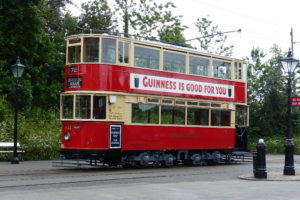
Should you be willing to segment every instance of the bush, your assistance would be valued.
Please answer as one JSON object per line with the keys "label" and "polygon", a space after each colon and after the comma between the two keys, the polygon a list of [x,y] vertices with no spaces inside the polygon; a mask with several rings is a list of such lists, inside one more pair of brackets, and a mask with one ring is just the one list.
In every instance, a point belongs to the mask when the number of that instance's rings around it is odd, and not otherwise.
{"label": "bush", "polygon": [[[59,148],[61,127],[59,119],[58,114],[55,110],[50,110],[46,112],[39,109],[30,112],[31,114],[27,116],[20,114],[18,120],[18,141],[25,152],[21,157],[25,160],[43,160],[52,158],[57,157],[57,152]],[[0,124],[0,141],[9,142],[13,142],[13,133],[14,129],[13,125],[13,110],[12,114],[6,117]],[[10,159],[12,155],[1,155],[0,160],[5,160]]]}
{"label": "bush", "polygon": [[[264,139],[266,146],[266,151],[267,153],[276,154],[281,154],[285,152],[285,146],[284,148],[285,140],[285,136],[282,136],[274,135],[272,136],[262,137],[254,136],[253,138],[253,136],[249,138],[249,150],[256,150],[256,146],[259,139],[260,138]],[[294,154],[300,154],[300,138],[297,134],[295,137],[294,135]]]}

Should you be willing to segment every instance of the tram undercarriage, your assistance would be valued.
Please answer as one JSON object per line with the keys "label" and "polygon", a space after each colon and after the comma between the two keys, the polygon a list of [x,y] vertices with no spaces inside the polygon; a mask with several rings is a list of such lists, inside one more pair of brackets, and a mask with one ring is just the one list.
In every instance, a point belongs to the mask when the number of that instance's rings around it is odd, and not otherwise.
{"label": "tram undercarriage", "polygon": [[122,152],[119,150],[102,151],[78,150],[64,150],[59,152],[62,156],[60,159],[53,162],[55,167],[77,167],[88,166],[125,167],[171,167],[175,165],[200,166],[223,163],[232,163],[238,160],[246,161],[249,157],[249,151],[217,150],[185,150],[151,151],[130,151]]}

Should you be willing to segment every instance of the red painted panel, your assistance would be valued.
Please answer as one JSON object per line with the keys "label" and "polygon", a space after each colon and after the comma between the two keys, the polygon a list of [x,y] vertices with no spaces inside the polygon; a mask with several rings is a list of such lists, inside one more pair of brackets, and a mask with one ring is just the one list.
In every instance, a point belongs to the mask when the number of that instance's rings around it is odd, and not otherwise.
{"label": "red painted panel", "polygon": [[235,140],[235,129],[205,128],[183,127],[171,127],[149,126],[126,126],[126,131],[123,132],[123,150],[152,150],[175,149],[234,149]]}
{"label": "red painted panel", "polygon": [[[62,139],[61,137],[62,145],[62,149],[80,149],[99,150],[108,149],[109,145],[109,125],[105,123],[89,122],[63,122],[62,129]],[[71,136],[71,138],[69,141],[65,141],[63,137],[64,133],[67,133],[65,132],[69,132]]]}
{"label": "red painted panel", "polygon": [[[196,76],[181,74],[165,72],[142,69],[129,67],[108,65],[90,64],[84,64],[80,65],[75,65],[78,67],[78,71],[75,73],[69,73],[69,66],[66,66],[65,71],[65,91],[83,90],[104,91],[128,92],[135,93],[139,93],[161,95],[165,95],[183,97],[205,99],[213,100],[230,101],[246,103],[246,84],[241,82],[237,82]],[[226,98],[209,96],[186,94],[163,92],[142,90],[132,89],[130,87],[130,74],[132,73],[141,74],[154,76],[186,80],[193,81],[204,82],[213,84],[217,84],[230,85],[234,86],[235,94],[235,98]],[[69,77],[82,77],[82,88],[66,88],[66,79]]]}
{"label": "red painted panel", "polygon": [[[122,125],[122,151],[131,150],[164,150],[171,149],[169,150],[184,149],[234,149],[235,129],[223,128],[225,129],[217,128],[206,128],[184,127],[141,126],[140,126],[134,126]],[[62,140],[62,149],[72,149],[101,150],[109,150],[109,125],[115,123],[103,122],[63,122],[62,135],[61,142]],[[63,137],[65,132],[69,132],[71,135],[70,141],[65,141]]]}

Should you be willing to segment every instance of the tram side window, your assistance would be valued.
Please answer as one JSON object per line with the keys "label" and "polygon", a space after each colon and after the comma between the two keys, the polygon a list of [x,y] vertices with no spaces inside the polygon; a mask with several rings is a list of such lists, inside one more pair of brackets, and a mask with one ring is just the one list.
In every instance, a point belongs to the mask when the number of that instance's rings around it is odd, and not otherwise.
{"label": "tram side window", "polygon": [[247,112],[246,108],[242,107],[237,107],[236,110],[236,124],[239,125],[246,125],[247,121]]}
{"label": "tram side window", "polygon": [[136,46],[134,48],[134,66],[139,67],[141,67],[153,69],[159,69],[159,57],[160,51],[155,49],[147,48]]}
{"label": "tram side window", "polygon": [[68,47],[68,62],[71,63],[78,63],[80,62],[81,52],[81,46],[72,46]]}
{"label": "tram side window", "polygon": [[126,42],[119,41],[118,46],[118,59],[120,63],[127,63],[128,65],[129,61],[129,44]]}
{"label": "tram side window", "polygon": [[180,125],[185,124],[185,109],[184,107],[166,106],[161,106],[161,124],[176,124]]}
{"label": "tram side window", "polygon": [[189,60],[190,66],[190,74],[205,76],[208,76],[209,60],[210,59],[203,58],[192,56],[190,56],[190,62]]}
{"label": "tram side window", "polygon": [[85,38],[84,41],[84,62],[99,62],[99,38]]}
{"label": "tram side window", "polygon": [[65,119],[72,119],[73,117],[73,96],[62,96],[62,118]]}
{"label": "tram side window", "polygon": [[159,106],[155,105],[147,104],[132,104],[132,123],[145,123],[158,124],[159,114]]}
{"label": "tram side window", "polygon": [[102,52],[101,50],[102,56],[102,60],[101,58],[102,63],[108,63],[115,64],[116,62],[116,40],[114,39],[106,38],[102,38]]}
{"label": "tram side window", "polygon": [[215,60],[213,60],[213,69],[214,77],[218,78],[229,79],[231,78],[231,64],[228,62],[221,61]]}
{"label": "tram side window", "polygon": [[186,56],[181,54],[174,53],[168,52],[164,52],[163,63],[164,61],[164,70],[169,71],[177,72],[181,73],[185,73]]}
{"label": "tram side window", "polygon": [[211,110],[211,125],[214,126],[230,126],[230,120],[231,116],[230,118],[231,111],[229,110]]}
{"label": "tram side window", "polygon": [[208,109],[202,109],[192,108],[188,108],[187,119],[187,124],[190,125],[208,125],[209,111]]}
{"label": "tram side window", "polygon": [[235,78],[236,79],[237,79],[241,80],[242,78],[242,64],[237,62],[235,62],[234,74]]}
{"label": "tram side window", "polygon": [[106,117],[106,97],[104,96],[94,96],[93,99],[93,119],[105,119]]}
{"label": "tram side window", "polygon": [[90,112],[91,114],[90,105],[91,99],[90,95],[77,95],[76,97],[75,114],[75,118],[78,119],[90,119]]}

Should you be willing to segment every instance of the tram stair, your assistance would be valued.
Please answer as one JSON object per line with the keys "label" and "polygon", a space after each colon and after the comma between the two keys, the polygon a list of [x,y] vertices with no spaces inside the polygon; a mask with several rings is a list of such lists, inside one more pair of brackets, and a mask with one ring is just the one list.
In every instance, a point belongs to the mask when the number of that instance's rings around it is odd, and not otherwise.
{"label": "tram stair", "polygon": [[52,167],[71,168],[89,168],[97,166],[99,166],[99,163],[96,161],[92,161],[84,159],[68,159],[60,158],[56,158],[52,160]]}
{"label": "tram stair", "polygon": [[233,159],[238,162],[252,162],[253,160],[253,156],[252,152],[248,151],[236,150],[237,151],[233,151],[231,155],[232,155]]}

